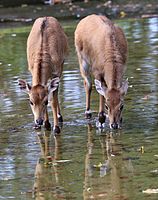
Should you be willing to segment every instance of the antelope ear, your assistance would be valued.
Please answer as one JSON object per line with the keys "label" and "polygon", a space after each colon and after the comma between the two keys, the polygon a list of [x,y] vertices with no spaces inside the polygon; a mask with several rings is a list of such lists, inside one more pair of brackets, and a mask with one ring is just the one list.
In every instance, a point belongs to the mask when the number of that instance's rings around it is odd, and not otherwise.
{"label": "antelope ear", "polygon": [[18,84],[20,88],[23,92],[28,93],[31,89],[31,85],[28,84],[25,80],[19,79],[18,82]]}
{"label": "antelope ear", "polygon": [[126,95],[128,88],[128,79],[124,81],[121,88],[120,89],[121,94]]}
{"label": "antelope ear", "polygon": [[52,79],[50,83],[49,84],[48,89],[49,93],[52,93],[58,88],[60,79],[58,78],[60,77],[55,77],[57,78]]}
{"label": "antelope ear", "polygon": [[105,95],[107,88],[103,86],[102,85],[100,81],[96,79],[93,81],[95,82],[95,86],[97,91],[100,95],[105,96]]}

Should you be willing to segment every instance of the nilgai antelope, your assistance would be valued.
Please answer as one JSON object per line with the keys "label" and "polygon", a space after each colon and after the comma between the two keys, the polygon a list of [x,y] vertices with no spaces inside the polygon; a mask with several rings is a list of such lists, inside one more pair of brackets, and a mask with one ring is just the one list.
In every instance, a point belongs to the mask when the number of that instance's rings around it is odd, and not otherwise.
{"label": "nilgai antelope", "polygon": [[59,133],[60,129],[58,123],[58,122],[62,121],[58,99],[58,89],[60,78],[62,73],[65,56],[67,55],[68,47],[67,38],[60,24],[55,18],[51,17],[44,17],[42,18],[38,18],[34,23],[31,31],[28,38],[27,43],[27,52],[28,68],[31,73],[32,77],[32,86],[27,83],[27,82],[23,80],[19,80],[19,84],[21,89],[28,93],[31,107],[32,111],[34,115],[35,128],[40,128],[43,123],[48,130],[51,126],[49,122],[48,113],[47,109],[48,101],[50,100],[52,108],[54,121],[54,127],[53,129],[55,133]]}
{"label": "nilgai antelope", "polygon": [[84,79],[84,82],[86,94],[86,111],[85,113],[87,118],[91,118],[90,105],[90,97],[92,88],[91,73],[94,76],[96,89],[100,95],[99,114],[98,114],[101,125],[105,122],[106,117],[104,108],[106,109],[108,115],[110,128],[115,129],[120,128],[122,121],[122,113],[124,101],[124,96],[127,92],[128,86],[128,81],[123,81],[123,77],[125,70],[125,65],[127,57],[127,42],[124,34],[122,29],[112,23],[109,19],[104,16],[98,16],[93,14],[86,17],[79,22],[75,31],[75,45],[78,57],[80,68],[81,74]]}

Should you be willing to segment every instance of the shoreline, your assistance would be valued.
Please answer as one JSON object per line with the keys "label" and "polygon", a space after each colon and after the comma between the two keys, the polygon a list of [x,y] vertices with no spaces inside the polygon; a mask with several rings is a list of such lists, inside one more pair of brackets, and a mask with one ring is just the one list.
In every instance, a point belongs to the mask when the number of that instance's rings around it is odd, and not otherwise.
{"label": "shoreline", "polygon": [[155,3],[144,3],[130,4],[130,3],[122,5],[123,4],[112,4],[110,0],[106,3],[98,3],[98,1],[94,1],[96,2],[82,3],[72,3],[66,4],[44,5],[35,5],[37,6],[29,5],[23,5],[20,7],[18,7],[0,8],[0,27],[4,24],[9,22],[10,23],[14,22],[15,23],[20,23],[29,24],[33,22],[36,18],[43,16],[52,16],[58,19],[58,20],[77,19],[81,19],[86,16],[90,14],[101,14],[105,15],[111,19],[136,18],[142,18],[157,17],[158,19],[158,5],[155,1]]}

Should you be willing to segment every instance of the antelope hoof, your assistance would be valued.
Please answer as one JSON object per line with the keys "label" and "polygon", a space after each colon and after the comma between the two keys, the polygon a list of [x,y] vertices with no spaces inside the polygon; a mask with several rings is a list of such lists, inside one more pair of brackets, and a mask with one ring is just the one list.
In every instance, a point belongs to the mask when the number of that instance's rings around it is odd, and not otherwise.
{"label": "antelope hoof", "polygon": [[53,129],[54,134],[59,134],[60,133],[60,129],[59,126],[55,126]]}
{"label": "antelope hoof", "polygon": [[39,125],[35,124],[33,128],[36,130],[40,130],[41,129],[41,125]]}
{"label": "antelope hoof", "polygon": [[116,129],[115,130],[119,128],[119,125],[116,123],[114,123],[110,125],[111,130],[112,129]]}
{"label": "antelope hoof", "polygon": [[58,114],[58,120],[61,124],[63,122],[63,118],[61,114]]}
{"label": "antelope hoof", "polygon": [[91,111],[86,111],[85,114],[86,119],[91,119],[92,118],[92,114]]}
{"label": "antelope hoof", "polygon": [[51,125],[49,121],[47,121],[49,120],[45,121],[44,126],[46,129],[47,130],[51,130]]}
{"label": "antelope hoof", "polygon": [[100,129],[104,129],[106,125],[105,123],[101,123],[98,121],[96,121],[96,127]]}
{"label": "antelope hoof", "polygon": [[105,123],[106,117],[105,111],[104,113],[103,111],[98,114],[99,120],[99,121],[101,124]]}

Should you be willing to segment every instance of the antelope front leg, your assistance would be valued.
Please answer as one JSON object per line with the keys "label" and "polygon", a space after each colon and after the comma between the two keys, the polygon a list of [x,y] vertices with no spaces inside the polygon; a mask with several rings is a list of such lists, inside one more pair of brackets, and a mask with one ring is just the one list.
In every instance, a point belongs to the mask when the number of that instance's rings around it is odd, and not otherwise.
{"label": "antelope front leg", "polygon": [[46,109],[45,118],[44,125],[47,130],[51,130],[51,125],[49,121],[48,115],[48,111]]}
{"label": "antelope front leg", "polygon": [[59,101],[57,107],[57,111],[58,115],[57,113],[58,117],[58,120],[61,124],[63,122],[63,118],[61,114],[59,103]]}
{"label": "antelope front leg", "polygon": [[101,124],[101,126],[104,122],[105,124],[106,116],[104,109],[104,97],[101,95],[99,95],[100,99],[99,107],[99,111],[98,118],[99,116],[99,121]]}
{"label": "antelope front leg", "polygon": [[85,80],[84,81],[84,85],[86,93],[86,110],[85,115],[87,119],[90,119],[92,116],[90,109],[90,100],[92,88],[92,84],[90,80],[89,81],[89,82]]}
{"label": "antelope front leg", "polygon": [[57,112],[58,108],[58,90],[55,90],[53,93],[53,94],[52,109],[54,121],[54,125],[53,130],[55,134],[56,134],[60,133],[60,129],[58,123],[58,116]]}
{"label": "antelope front leg", "polygon": [[88,119],[90,119],[92,115],[90,109],[90,99],[92,88],[92,84],[90,72],[89,64],[83,57],[80,52],[80,50],[78,50],[78,57],[80,68],[81,74],[84,80],[84,84],[86,95],[86,106],[85,117]]}

